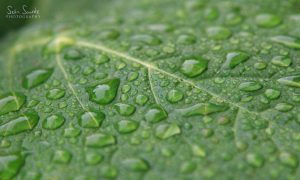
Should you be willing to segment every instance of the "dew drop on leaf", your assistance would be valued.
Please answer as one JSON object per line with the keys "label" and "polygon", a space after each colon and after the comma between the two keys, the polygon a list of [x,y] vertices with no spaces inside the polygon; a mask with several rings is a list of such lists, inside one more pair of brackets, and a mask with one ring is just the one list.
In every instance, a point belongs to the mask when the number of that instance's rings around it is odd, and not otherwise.
{"label": "dew drop on leaf", "polygon": [[139,95],[137,95],[135,99],[135,102],[140,105],[144,105],[146,103],[148,103],[146,102],[150,99],[145,95],[141,94]]}
{"label": "dew drop on leaf", "polygon": [[183,162],[180,167],[180,171],[181,173],[185,173],[187,174],[191,173],[196,169],[197,165],[195,162],[189,161],[185,161],[187,162]]}
{"label": "dew drop on leaf", "polygon": [[280,83],[287,86],[298,88],[300,88],[300,75],[296,75],[294,76],[290,76],[281,78],[277,80]]}
{"label": "dew drop on leaf", "polygon": [[135,106],[128,104],[120,103],[118,103],[114,105],[115,109],[117,110],[120,115],[124,116],[128,116],[132,115],[135,111],[136,110]]}
{"label": "dew drop on leaf", "polygon": [[83,58],[84,56],[84,55],[80,50],[76,49],[70,49],[65,53],[64,58],[66,60],[78,60]]}
{"label": "dew drop on leaf", "polygon": [[37,124],[39,120],[39,118],[38,114],[34,111],[30,112],[27,112],[20,116],[20,117],[13,119],[12,119],[8,122],[0,126],[0,136],[8,136],[17,134],[25,131],[32,130]]}
{"label": "dew drop on leaf", "polygon": [[290,48],[299,49],[300,49],[300,39],[295,37],[289,36],[273,36],[275,37],[271,37],[271,40],[278,43],[282,44]]}
{"label": "dew drop on leaf", "polygon": [[140,158],[130,158],[123,160],[122,163],[126,169],[137,172],[142,172],[146,171],[150,168],[148,162],[147,162],[144,160]]}
{"label": "dew drop on leaf", "polygon": [[64,131],[64,137],[69,138],[73,138],[78,136],[79,134],[80,136],[81,130],[80,129],[72,127],[68,127],[70,128],[65,128]]}
{"label": "dew drop on leaf", "polygon": [[242,63],[248,60],[250,56],[246,52],[240,51],[232,51],[234,52],[229,52],[226,56],[225,67],[232,69],[234,68],[241,63]]}
{"label": "dew drop on leaf", "polygon": [[255,21],[258,26],[266,28],[270,28],[278,26],[280,23],[281,25],[282,20],[279,16],[271,14],[260,14],[256,16]]}
{"label": "dew drop on leaf", "polygon": [[287,112],[291,110],[294,106],[290,104],[286,103],[280,103],[276,105],[275,108],[277,110],[283,112]]}
{"label": "dew drop on leaf", "polygon": [[89,93],[90,100],[99,104],[105,105],[111,103],[115,98],[116,97],[120,82],[120,80],[115,78],[116,79],[110,79],[103,82],[95,86],[89,87],[87,89],[88,95]]}
{"label": "dew drop on leaf", "polygon": [[177,40],[178,45],[179,44],[188,45],[196,43],[196,37],[192,35],[188,34],[183,34],[179,36]]}
{"label": "dew drop on leaf", "polygon": [[280,161],[282,164],[292,168],[296,168],[297,167],[299,162],[298,161],[297,155],[296,157],[295,155],[288,152],[281,152],[279,156],[280,160]]}
{"label": "dew drop on leaf", "polygon": [[130,133],[134,131],[138,128],[139,125],[140,124],[134,121],[128,120],[123,120],[119,121],[116,125],[116,129],[118,130],[118,132],[123,134],[126,133]]}
{"label": "dew drop on leaf", "polygon": [[44,120],[42,125],[44,129],[53,130],[54,130],[60,127],[64,124],[65,120],[65,118],[61,115],[53,115],[49,116]]}
{"label": "dew drop on leaf", "polygon": [[96,134],[90,135],[86,137],[86,146],[91,147],[100,148],[116,144],[116,140],[114,136],[108,134],[98,133]]}
{"label": "dew drop on leaf", "polygon": [[25,162],[24,156],[23,158],[20,154],[12,154],[10,155],[1,155],[0,158],[0,175],[1,179],[6,180],[13,179],[14,176],[17,175],[17,174],[24,164]]}
{"label": "dew drop on leaf", "polygon": [[37,69],[32,71],[26,75],[25,76],[22,83],[23,87],[27,89],[31,89],[35,87],[40,85],[49,79],[49,78],[52,74],[53,73],[53,69]]}
{"label": "dew drop on leaf", "polygon": [[287,67],[291,65],[292,61],[290,58],[283,56],[276,56],[272,58],[271,63],[274,65],[281,67]]}
{"label": "dew drop on leaf", "polygon": [[282,93],[278,90],[272,89],[266,89],[265,93],[264,93],[267,98],[271,100],[273,100],[279,98],[279,97],[281,94]]}
{"label": "dew drop on leaf", "polygon": [[47,92],[46,97],[51,100],[54,100],[59,99],[65,96],[65,91],[64,89],[54,88],[56,89],[52,89]]}
{"label": "dew drop on leaf", "polygon": [[153,107],[146,112],[145,117],[145,118],[148,122],[155,123],[159,122],[166,119],[168,117],[167,113],[162,107],[158,106],[155,106]]}
{"label": "dew drop on leaf", "polygon": [[153,35],[150,35],[142,34],[140,35],[135,35],[131,37],[132,40],[137,42],[141,42],[146,44],[149,45],[158,45],[162,43],[161,39],[160,39],[157,37]]}
{"label": "dew drop on leaf", "polygon": [[183,116],[187,117],[201,115],[208,115],[213,113],[222,112],[228,109],[228,106],[224,105],[219,105],[211,103],[201,103],[194,105],[190,107],[184,109],[180,109],[181,113],[182,111]]}
{"label": "dew drop on leaf", "polygon": [[244,82],[240,84],[238,88],[242,91],[249,92],[256,91],[262,88],[262,85],[260,83],[252,81],[248,81],[250,82]]}
{"label": "dew drop on leaf", "polygon": [[219,26],[217,27],[210,27],[206,29],[206,32],[208,36],[209,37],[213,39],[220,40],[228,39],[231,35],[232,34],[230,30],[229,29],[224,27]]}
{"label": "dew drop on leaf", "polygon": [[172,103],[175,103],[180,101],[184,98],[182,97],[184,96],[182,91],[175,89],[171,90],[170,90],[167,95],[167,100]]}
{"label": "dew drop on leaf", "polygon": [[155,132],[155,136],[161,139],[166,139],[173,136],[181,133],[181,129],[180,128],[177,124],[173,123],[171,124],[161,124],[156,127]]}
{"label": "dew drop on leaf", "polygon": [[72,158],[72,154],[69,151],[65,150],[56,150],[54,153],[52,160],[54,162],[58,164],[68,164]]}
{"label": "dew drop on leaf", "polygon": [[101,154],[92,152],[89,152],[85,154],[85,160],[86,164],[91,165],[96,165],[103,161],[104,158]]}
{"label": "dew drop on leaf", "polygon": [[17,111],[22,107],[25,102],[26,97],[25,96],[24,94],[20,93],[10,93],[5,95],[1,97],[0,98],[0,115],[2,115],[10,112]]}
{"label": "dew drop on leaf", "polygon": [[103,54],[97,54],[93,59],[94,63],[99,65],[102,64],[103,64],[110,61],[110,59],[107,55]]}
{"label": "dew drop on leaf", "polygon": [[105,114],[104,113],[100,111],[96,112],[91,112],[91,111],[89,112],[85,112],[80,116],[79,123],[80,126],[86,128],[96,128],[100,127],[105,118]]}
{"label": "dew drop on leaf", "polygon": [[180,69],[181,73],[182,73],[186,76],[192,78],[197,76],[201,74],[207,69],[208,65],[208,61],[200,57],[196,57],[198,58],[192,58],[184,60],[183,64],[182,64]]}
{"label": "dew drop on leaf", "polygon": [[263,166],[264,162],[264,158],[260,155],[256,153],[250,153],[246,155],[246,159],[249,164],[254,167],[258,168]]}

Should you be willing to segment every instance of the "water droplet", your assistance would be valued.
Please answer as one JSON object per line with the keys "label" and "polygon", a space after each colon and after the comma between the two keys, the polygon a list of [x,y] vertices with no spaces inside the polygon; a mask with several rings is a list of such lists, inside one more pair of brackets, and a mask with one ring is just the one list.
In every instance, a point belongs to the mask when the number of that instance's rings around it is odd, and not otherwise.
{"label": "water droplet", "polygon": [[39,120],[39,118],[38,114],[34,111],[32,112],[28,112],[21,116],[15,119],[13,119],[6,123],[0,126],[0,136],[8,136],[20,133],[25,131],[32,130],[37,124]]}
{"label": "water droplet", "polygon": [[99,38],[102,39],[108,39],[112,40],[116,39],[120,36],[120,32],[114,29],[105,29],[107,30],[102,30],[99,34]]}
{"label": "water droplet", "polygon": [[135,101],[136,103],[140,105],[144,105],[148,100],[149,98],[147,96],[143,95],[137,95]]}
{"label": "water droplet", "polygon": [[136,110],[135,106],[128,104],[120,103],[118,103],[114,105],[116,110],[117,110],[120,115],[124,116],[128,116],[132,115],[135,111]]}
{"label": "water droplet", "polygon": [[49,42],[45,48],[44,48],[43,52],[46,56],[52,54],[61,52],[62,50],[63,49],[68,46],[73,45],[74,45],[75,41],[75,40],[68,37],[58,37]]}
{"label": "water droplet", "polygon": [[81,130],[73,127],[68,128],[64,129],[64,137],[70,138],[77,137],[81,132]]}
{"label": "water droplet", "polygon": [[265,96],[269,99],[273,100],[279,98],[279,97],[281,94],[282,93],[278,90],[272,89],[266,89],[265,94]]}
{"label": "water droplet", "polygon": [[287,67],[291,65],[292,61],[290,58],[283,56],[276,56],[274,57],[273,57],[271,61],[272,63],[273,64],[280,67]]}
{"label": "water droplet", "polygon": [[194,155],[194,156],[201,157],[205,157],[206,155],[206,154],[205,150],[201,147],[195,144],[193,144],[192,146],[191,144],[192,151]]}
{"label": "water droplet", "polygon": [[258,62],[254,64],[254,68],[260,70],[262,70],[266,68],[267,66],[267,64],[263,62]]}
{"label": "water droplet", "polygon": [[298,165],[298,159],[296,155],[295,157],[295,155],[288,152],[281,152],[279,156],[281,163],[287,166],[292,168],[296,168]]}
{"label": "water droplet", "polygon": [[183,113],[183,116],[187,117],[199,115],[208,115],[213,113],[222,112],[228,109],[228,107],[224,105],[219,105],[211,103],[200,103],[193,106],[183,109],[179,110]]}
{"label": "water droplet", "polygon": [[52,89],[47,92],[46,97],[51,100],[54,100],[59,99],[65,96],[65,90],[56,88],[54,89]]}
{"label": "water droplet", "polygon": [[116,168],[115,167],[110,165],[111,166],[105,166],[100,169],[100,172],[101,176],[102,176],[109,179],[115,179],[115,177],[116,177],[118,173]]}
{"label": "water droplet", "polygon": [[282,44],[290,48],[300,49],[300,39],[295,37],[287,36],[273,36],[275,37],[271,37],[271,40],[278,43]]}
{"label": "water droplet", "polygon": [[171,124],[162,124],[158,125],[158,126],[155,131],[155,136],[161,139],[166,139],[173,136],[181,133],[181,129],[180,128],[177,124],[173,123]]}
{"label": "water droplet", "polygon": [[96,133],[98,134],[94,134],[86,137],[86,146],[91,147],[101,148],[104,147],[116,144],[116,140],[114,136],[108,134]]}
{"label": "water droplet", "polygon": [[53,162],[60,164],[68,164],[70,161],[72,157],[72,154],[66,150],[57,150],[54,152],[53,159],[52,158]]}
{"label": "water droplet", "polygon": [[209,128],[205,128],[201,130],[203,131],[201,132],[203,136],[207,138],[212,136],[214,134],[214,130]]}
{"label": "water droplet", "polygon": [[226,56],[225,67],[232,69],[234,68],[241,63],[242,63],[248,60],[250,56],[246,52],[240,51],[232,51],[234,52],[229,52]]}
{"label": "water droplet", "polygon": [[56,129],[60,127],[64,124],[65,120],[63,116],[61,115],[52,115],[48,117],[43,121],[42,127],[43,125],[43,128],[47,129],[52,130]]}
{"label": "water droplet", "polygon": [[97,64],[103,64],[107,62],[109,62],[110,58],[106,55],[102,54],[97,54],[93,59],[96,65]]}
{"label": "water droplet", "polygon": [[33,88],[40,85],[49,79],[49,78],[52,74],[53,73],[53,69],[36,69],[38,70],[34,70],[27,74],[23,80],[23,84],[22,84],[24,88],[29,89]]}
{"label": "water droplet", "polygon": [[182,163],[180,167],[180,172],[183,173],[191,173],[196,169],[197,165],[197,164],[191,161],[187,161],[187,162]]}
{"label": "water droplet", "polygon": [[78,60],[83,58],[84,56],[84,55],[80,50],[76,49],[69,49],[64,56],[64,59],[67,60]]}
{"label": "water droplet", "polygon": [[132,171],[141,172],[146,171],[150,168],[148,162],[147,163],[144,159],[138,158],[128,158],[130,159],[126,159],[122,161],[122,163],[124,166],[126,168]]}
{"label": "water droplet", "polygon": [[255,21],[258,26],[266,28],[270,28],[278,26],[280,23],[281,25],[282,19],[280,17],[272,14],[260,14],[256,16]]}
{"label": "water droplet", "polygon": [[87,76],[95,72],[95,68],[90,66],[88,66],[84,68],[82,74],[83,72],[83,75]]}
{"label": "water droplet", "polygon": [[130,72],[128,75],[127,80],[129,81],[133,81],[137,79],[139,75],[139,73],[137,72]]}
{"label": "water droplet", "polygon": [[240,84],[238,88],[242,91],[249,92],[256,91],[262,88],[262,85],[260,83],[252,81],[248,82],[244,82]]}
{"label": "water droplet", "polygon": [[300,88],[300,75],[296,75],[294,76],[290,76],[281,78],[277,80],[280,83],[287,86],[293,87]]}
{"label": "water droplet", "polygon": [[159,122],[167,118],[168,116],[167,112],[161,107],[157,105],[158,106],[154,106],[149,110],[148,111],[145,115],[145,118],[148,122],[155,123]]}
{"label": "water droplet", "polygon": [[15,155],[4,155],[6,156],[1,155],[0,158],[0,175],[1,179],[6,180],[14,179],[12,178],[17,175],[20,169],[21,169],[25,162],[25,160],[22,156],[18,154],[13,154]]}
{"label": "water droplet", "polygon": [[208,36],[209,37],[213,39],[220,40],[228,39],[231,35],[232,34],[230,30],[228,28],[222,27],[211,27],[207,29],[206,32]]}
{"label": "water droplet", "polygon": [[217,19],[219,15],[219,12],[217,8],[216,7],[212,7],[210,8],[206,8],[204,11],[204,18],[207,20],[211,21]]}
{"label": "water droplet", "polygon": [[264,159],[261,155],[253,153],[250,153],[246,155],[246,159],[248,163],[254,167],[258,168],[263,166],[264,162]]}
{"label": "water droplet", "polygon": [[188,34],[183,34],[179,36],[177,40],[177,43],[185,45],[188,45],[196,43],[196,37],[192,35]]}
{"label": "water droplet", "polygon": [[290,104],[286,103],[280,103],[276,105],[275,108],[277,110],[283,112],[287,112],[291,110],[294,106]]}
{"label": "water droplet", "polygon": [[89,165],[95,165],[101,163],[104,158],[101,154],[92,152],[88,152],[87,154],[86,152],[85,158],[85,162]]}
{"label": "water droplet", "polygon": [[138,122],[127,120],[123,120],[119,121],[116,125],[116,129],[119,130],[117,131],[123,134],[124,133],[130,133],[134,131],[138,128],[139,124]]}
{"label": "water droplet", "polygon": [[135,35],[130,38],[134,41],[140,42],[150,45],[158,45],[162,43],[162,42],[158,37],[151,35]]}
{"label": "water droplet", "polygon": [[225,24],[231,26],[232,26],[236,25],[242,22],[243,18],[240,14],[234,13],[230,13],[226,15],[225,20]]}
{"label": "water droplet", "polygon": [[195,77],[201,74],[207,69],[208,65],[208,61],[200,57],[192,57],[190,58],[185,60],[181,66],[181,70],[180,68],[181,73],[182,73],[188,77],[193,78],[191,77]]}
{"label": "water droplet", "polygon": [[97,112],[84,112],[81,116],[79,120],[79,124],[81,127],[88,128],[96,128],[100,127],[102,123],[105,118],[105,114],[103,112],[99,111]]}
{"label": "water droplet", "polygon": [[183,94],[180,90],[174,89],[170,91],[169,91],[167,95],[167,100],[172,103],[175,103],[181,101],[183,98]]}
{"label": "water droplet", "polygon": [[105,105],[111,103],[115,98],[116,97],[120,82],[120,80],[115,78],[116,79],[110,79],[98,85],[87,88],[87,91],[89,95],[91,101],[96,102],[96,103]]}
{"label": "water droplet", "polygon": [[1,115],[14,111],[18,111],[22,106],[25,102],[25,100],[26,98],[24,94],[20,93],[10,93],[5,95],[0,98],[0,115]]}

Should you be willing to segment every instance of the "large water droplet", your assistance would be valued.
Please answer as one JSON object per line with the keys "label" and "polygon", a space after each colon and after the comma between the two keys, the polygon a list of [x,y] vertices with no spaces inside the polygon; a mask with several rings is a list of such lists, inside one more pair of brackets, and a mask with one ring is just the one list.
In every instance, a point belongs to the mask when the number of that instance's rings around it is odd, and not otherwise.
{"label": "large water droplet", "polygon": [[67,60],[78,60],[84,57],[84,55],[80,50],[76,49],[69,49],[64,56],[64,59]]}
{"label": "large water droplet", "polygon": [[269,99],[273,100],[279,98],[279,97],[281,93],[279,90],[271,89],[267,89],[265,92],[265,96]]}
{"label": "large water droplet", "polygon": [[290,76],[281,78],[277,80],[280,83],[287,86],[298,88],[300,88],[300,75],[296,75],[294,76]]}
{"label": "large water droplet", "polygon": [[17,175],[20,169],[21,169],[25,162],[23,157],[22,156],[18,154],[13,154],[15,155],[10,155],[0,156],[0,175],[1,179],[6,180],[14,179],[12,178]]}
{"label": "large water droplet", "polygon": [[6,123],[0,126],[0,136],[8,136],[20,133],[26,131],[31,130],[35,127],[39,120],[39,118],[38,114],[34,111],[30,112],[28,112],[21,116],[15,119],[13,119]]}
{"label": "large water droplet", "polygon": [[266,28],[270,28],[278,26],[282,21],[282,19],[278,16],[271,14],[260,14],[256,16],[255,21],[258,26]]}
{"label": "large water droplet", "polygon": [[181,133],[181,129],[180,128],[177,124],[173,123],[171,124],[161,124],[156,128],[155,133],[156,137],[160,138],[161,139],[166,139],[173,136]]}
{"label": "large water droplet", "polygon": [[262,88],[262,85],[260,83],[252,81],[248,81],[250,82],[244,82],[240,84],[238,88],[242,91],[250,92],[258,90]]}
{"label": "large water droplet", "polygon": [[300,39],[295,37],[287,36],[273,36],[275,37],[271,37],[271,40],[278,43],[282,44],[290,48],[300,49]]}
{"label": "large water droplet", "polygon": [[228,109],[228,106],[224,105],[219,105],[211,103],[200,103],[193,106],[183,109],[179,110],[182,112],[183,116],[187,117],[199,115],[208,115],[213,113],[222,112]]}
{"label": "large water droplet", "polygon": [[295,157],[295,155],[288,152],[281,152],[279,156],[281,163],[289,167],[296,168],[298,165],[298,159],[296,155]]}
{"label": "large water droplet", "polygon": [[9,93],[0,98],[0,115],[2,115],[10,112],[19,110],[21,108],[25,101],[26,97],[21,93]]}
{"label": "large water droplet", "polygon": [[116,140],[114,136],[108,134],[96,133],[98,134],[94,134],[86,137],[86,146],[91,147],[98,147],[100,148],[108,146],[113,145],[116,143]]}
{"label": "large water droplet", "polygon": [[136,103],[140,105],[144,105],[148,100],[149,98],[147,96],[143,95],[137,95],[135,101]]}
{"label": "large water droplet", "polygon": [[64,97],[65,93],[65,90],[56,88],[54,89],[52,89],[47,92],[46,97],[51,100],[54,100],[59,99],[63,97]]}
{"label": "large water droplet", "polygon": [[158,37],[151,35],[135,35],[130,38],[134,41],[142,42],[149,45],[158,45],[162,43],[162,42]]}
{"label": "large water droplet", "polygon": [[226,56],[225,67],[232,69],[234,68],[241,63],[242,63],[248,60],[250,56],[246,52],[240,51],[232,51],[234,52],[229,52]]}
{"label": "large water droplet", "polygon": [[60,164],[68,164],[70,161],[72,157],[72,154],[66,150],[57,150],[54,152],[53,159],[52,158],[53,162]]}
{"label": "large water droplet", "polygon": [[147,171],[150,168],[148,163],[144,160],[139,158],[128,158],[130,159],[126,159],[122,161],[123,166],[129,170],[139,172]]}
{"label": "large water droplet", "polygon": [[134,131],[138,128],[139,124],[138,122],[127,120],[123,120],[119,121],[116,125],[116,129],[117,127],[118,132],[123,133],[130,133]]}
{"label": "large water droplet", "polygon": [[219,40],[223,40],[228,38],[230,37],[232,33],[231,32],[228,28],[222,27],[211,27],[207,29],[206,32],[208,36],[209,37],[213,39]]}
{"label": "large water droplet", "polygon": [[283,56],[276,56],[274,57],[273,57],[271,61],[272,63],[273,64],[280,67],[287,67],[291,65],[292,61],[290,58]]}
{"label": "large water droplet", "polygon": [[162,107],[158,106],[155,106],[153,107],[149,110],[148,111],[145,115],[145,118],[148,122],[155,123],[159,122],[167,118],[168,117],[167,113]]}
{"label": "large water droplet", "polygon": [[23,84],[22,84],[24,88],[29,89],[33,88],[40,85],[49,79],[49,78],[52,74],[53,73],[53,69],[36,69],[38,70],[34,70],[27,74],[23,80]]}
{"label": "large water droplet", "polygon": [[100,127],[102,123],[105,118],[105,114],[103,112],[99,111],[97,112],[84,112],[81,116],[79,120],[79,124],[81,127],[88,128],[96,128]]}
{"label": "large water droplet", "polygon": [[89,95],[91,101],[96,102],[96,103],[105,105],[108,104],[114,100],[117,94],[118,88],[119,88],[120,80],[115,78],[116,79],[110,79],[99,84],[98,85],[87,88],[87,91]]}
{"label": "large water droplet", "polygon": [[200,57],[193,57],[186,59],[181,66],[181,67],[180,71],[185,75],[190,78],[195,77],[199,75],[204,72],[207,68],[208,64],[208,61]]}
{"label": "large water droplet", "polygon": [[175,103],[183,99],[183,92],[179,91],[181,90],[174,89],[170,91],[169,91],[167,95],[167,100],[172,103]]}
{"label": "large water droplet", "polygon": [[52,115],[48,117],[43,121],[42,127],[43,125],[43,128],[47,129],[52,130],[56,129],[60,127],[64,124],[65,120],[63,116],[61,115]]}
{"label": "large water droplet", "polygon": [[128,116],[132,115],[135,111],[136,110],[135,106],[128,104],[120,103],[118,103],[114,105],[116,110],[117,110],[120,115],[124,116]]}

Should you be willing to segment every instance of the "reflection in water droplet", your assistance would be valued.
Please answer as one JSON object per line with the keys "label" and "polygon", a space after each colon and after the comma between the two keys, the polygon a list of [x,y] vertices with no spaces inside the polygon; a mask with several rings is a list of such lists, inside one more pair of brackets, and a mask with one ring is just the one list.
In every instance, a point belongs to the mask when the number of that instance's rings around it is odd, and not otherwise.
{"label": "reflection in water droplet", "polygon": [[23,82],[22,84],[24,88],[29,89],[33,88],[40,85],[49,79],[49,78],[52,74],[53,73],[53,69],[36,69],[38,70],[34,70],[27,74],[23,80]]}

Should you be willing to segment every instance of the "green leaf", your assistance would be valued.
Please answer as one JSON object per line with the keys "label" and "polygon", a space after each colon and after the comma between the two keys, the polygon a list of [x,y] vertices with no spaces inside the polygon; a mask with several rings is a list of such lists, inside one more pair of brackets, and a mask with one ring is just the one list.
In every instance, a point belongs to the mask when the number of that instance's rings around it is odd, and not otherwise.
{"label": "green leaf", "polygon": [[224,1],[188,0],[183,1],[165,0],[92,1],[86,2],[53,1],[47,0],[35,5],[40,11],[41,18],[33,21],[21,30],[7,35],[0,44],[0,179],[202,179],[296,179],[300,177],[299,164],[300,134],[300,53],[299,49],[300,19],[298,0],[228,0]]}

